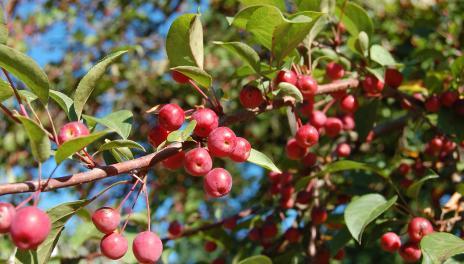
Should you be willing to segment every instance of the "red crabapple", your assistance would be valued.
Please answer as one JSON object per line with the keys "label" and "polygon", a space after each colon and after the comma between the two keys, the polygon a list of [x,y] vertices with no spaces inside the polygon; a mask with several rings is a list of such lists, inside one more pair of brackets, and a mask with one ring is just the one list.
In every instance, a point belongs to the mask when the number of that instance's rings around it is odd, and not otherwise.
{"label": "red crabapple", "polygon": [[346,90],[338,90],[340,91],[336,91],[329,94],[334,98],[332,99],[339,100],[345,96],[346,96],[347,92]]}
{"label": "red crabapple", "polygon": [[297,243],[299,242],[301,237],[300,232],[297,228],[293,228],[294,227],[287,229],[287,230],[284,235],[285,239],[291,243]]}
{"label": "red crabapple", "polygon": [[185,75],[177,71],[172,71],[171,74],[172,79],[178,83],[180,84],[184,84],[188,83],[190,79]]}
{"label": "red crabapple", "polygon": [[326,210],[322,208],[318,207],[314,207],[311,212],[311,219],[314,225],[319,225],[323,223],[327,220],[328,215]]}
{"label": "red crabapple", "polygon": [[348,157],[351,153],[351,148],[349,144],[345,143],[341,143],[337,145],[336,150],[337,156],[342,157]]}
{"label": "red crabapple", "polygon": [[249,142],[244,138],[240,137],[236,137],[236,142],[235,147],[233,151],[229,156],[233,161],[238,162],[245,162],[248,158],[250,155],[251,150],[251,146]]}
{"label": "red crabapple", "polygon": [[420,242],[422,238],[428,234],[433,233],[434,231],[433,227],[429,220],[426,219],[421,217],[415,217],[409,222],[408,227],[408,232],[410,240],[410,241],[415,242]]}
{"label": "red crabapple", "polygon": [[252,241],[259,241],[261,238],[261,232],[259,228],[258,227],[254,227],[249,231],[248,236],[248,238]]}
{"label": "red crabapple", "polygon": [[213,260],[211,264],[226,264],[226,260],[223,258],[217,258]]}
{"label": "red crabapple", "polygon": [[326,75],[332,80],[337,80],[343,77],[345,73],[344,70],[343,66],[335,62],[331,62],[326,65]]}
{"label": "red crabapple", "polygon": [[319,134],[316,128],[310,125],[305,125],[303,126],[302,126],[296,131],[295,138],[300,147],[305,148],[310,147],[314,145],[318,142],[319,138]]}
{"label": "red crabapple", "polygon": [[302,75],[298,76],[296,85],[299,90],[300,90],[302,94],[305,99],[311,98],[315,95],[316,91],[317,93],[318,85],[315,79],[308,75]]}
{"label": "red crabapple", "polygon": [[389,86],[396,88],[400,86],[403,80],[403,75],[396,69],[395,69],[390,68],[385,71],[385,83]]}
{"label": "red crabapple", "polygon": [[359,105],[357,100],[355,96],[351,95],[347,95],[343,97],[340,102],[340,109],[344,112],[349,113],[353,113],[358,109]]}
{"label": "red crabapple", "polygon": [[405,262],[410,263],[417,262],[421,257],[421,249],[420,249],[418,244],[413,242],[409,242],[407,243],[401,247],[399,253],[402,258]]}
{"label": "red crabapple", "polygon": [[452,107],[455,102],[459,99],[459,95],[458,92],[454,91],[446,91],[441,94],[440,99],[441,104],[445,106],[446,107]]}
{"label": "red crabapple", "polygon": [[311,200],[312,196],[312,193],[309,191],[299,191],[296,198],[296,203],[306,205],[304,204],[308,204]]}
{"label": "red crabapple", "polygon": [[230,128],[226,127],[218,127],[211,132],[208,137],[208,148],[212,156],[221,157],[225,157],[230,155],[234,150],[236,142],[236,136],[234,132]]}
{"label": "red crabapple", "polygon": [[343,130],[350,131],[354,129],[355,127],[355,120],[351,114],[348,114],[341,117],[341,120],[343,124]]}
{"label": "red crabapple", "polygon": [[305,99],[299,108],[299,110],[302,116],[309,117],[313,111],[314,109],[314,99],[313,97],[311,98]]}
{"label": "red crabapple", "polygon": [[276,85],[282,82],[291,83],[289,84],[296,85],[297,79],[297,75],[295,72],[288,70],[281,70],[277,75],[275,81],[275,83]]}
{"label": "red crabapple", "polygon": [[206,193],[211,196],[216,198],[221,197],[227,195],[230,191],[232,187],[232,177],[228,171],[222,168],[216,168],[208,172],[204,178],[203,182],[203,186]]}
{"label": "red crabapple", "polygon": [[197,123],[194,130],[194,134],[199,137],[207,137],[210,133],[212,131],[216,128],[218,127],[218,123],[219,123],[217,114],[212,110],[207,108],[202,108],[197,110],[191,115],[193,121],[194,119]]}
{"label": "red crabapple", "polygon": [[293,175],[292,174],[288,172],[285,172],[280,174],[279,179],[280,183],[284,185],[290,183],[291,183],[292,179],[293,179]]}
{"label": "red crabapple", "polygon": [[326,135],[330,137],[335,137],[339,135],[343,128],[343,124],[341,120],[337,118],[333,117],[328,117],[324,127],[325,129]]}
{"label": "red crabapple", "polygon": [[171,170],[176,170],[182,167],[183,165],[183,164],[185,153],[182,151],[179,152],[165,159],[161,162],[164,167]]}
{"label": "red crabapple", "polygon": [[310,114],[309,119],[309,123],[316,128],[319,129],[323,127],[325,125],[327,118],[324,112],[320,111],[314,111]]}
{"label": "red crabapple", "polygon": [[399,167],[398,166],[398,171],[400,174],[400,175],[404,176],[408,174],[409,173],[411,169],[410,165],[405,163],[401,163]]}
{"label": "red crabapple", "polygon": [[392,253],[397,251],[401,246],[401,240],[399,236],[396,233],[392,232],[387,232],[380,238],[380,242],[381,248],[385,251]]}
{"label": "red crabapple", "polygon": [[270,240],[276,236],[278,232],[278,229],[276,224],[272,222],[267,222],[269,223],[264,224],[261,230],[262,236],[264,240]]}
{"label": "red crabapple", "polygon": [[264,99],[261,91],[256,87],[249,85],[245,85],[242,89],[239,96],[240,102],[245,108],[249,108],[252,109],[257,107],[261,105],[264,101]]}
{"label": "red crabapple", "polygon": [[185,118],[185,114],[182,108],[176,104],[167,104],[160,108],[160,109],[158,113],[158,120],[160,125],[165,129],[169,131],[173,131],[179,129],[182,125],[184,122]]}
{"label": "red crabapple", "polygon": [[187,173],[194,176],[202,176],[209,172],[212,168],[212,159],[209,153],[206,149],[202,148],[196,148],[189,151],[185,154],[184,163],[184,167]]}
{"label": "red crabapple", "polygon": [[293,194],[295,190],[295,189],[292,185],[288,185],[281,189],[281,191],[280,191],[282,199],[286,200],[290,199]]}
{"label": "red crabapple", "polygon": [[441,105],[439,97],[435,95],[430,96],[425,102],[425,107],[428,112],[438,112],[440,109]]}
{"label": "red crabapple", "polygon": [[148,138],[151,145],[156,148],[157,147],[163,142],[166,140],[169,133],[170,132],[159,125],[156,125],[149,131]]}
{"label": "red crabapple", "polygon": [[49,216],[44,212],[38,208],[31,206],[27,206],[29,207],[24,207],[17,210],[10,227],[10,232],[12,240],[16,247],[23,250],[33,250],[37,248],[47,237],[50,232],[51,228],[51,222]]}
{"label": "red crabapple", "polygon": [[345,256],[345,251],[342,247],[342,249],[340,249],[334,257],[334,259],[339,260],[343,260]]}
{"label": "red crabapple", "polygon": [[367,74],[362,82],[362,85],[364,90],[367,94],[369,96],[376,95],[382,92],[382,91],[384,87],[384,83],[378,79],[378,78],[371,74]]}
{"label": "red crabapple", "polygon": [[280,207],[283,209],[288,209],[293,208],[295,202],[294,199],[290,198],[288,199],[281,199],[280,203]]}
{"label": "red crabapple", "polygon": [[75,122],[71,122],[66,124],[61,128],[59,132],[58,137],[59,144],[63,144],[63,143],[75,138],[89,135],[90,133],[86,125],[83,123],[76,121]]}
{"label": "red crabapple", "polygon": [[288,158],[293,160],[297,160],[302,159],[306,152],[306,149],[301,147],[297,142],[296,139],[293,138],[289,140],[286,145],[286,153]]}
{"label": "red crabapple", "polygon": [[118,233],[112,233],[105,235],[102,239],[100,243],[100,248],[103,255],[108,258],[113,260],[117,260],[123,257],[126,253],[128,249],[128,243],[125,237],[122,235]]}
{"label": "red crabapple", "polygon": [[10,228],[11,225],[15,215],[16,211],[15,207],[11,204],[10,203],[0,202],[0,234],[4,234],[9,232]]}
{"label": "red crabapple", "polygon": [[429,141],[429,146],[433,152],[437,152],[441,151],[444,144],[443,145],[443,140],[441,139],[442,138],[437,136],[433,138]]}
{"label": "red crabapple", "polygon": [[232,218],[228,218],[224,220],[223,225],[225,229],[233,230],[236,227],[237,223],[237,218],[235,217],[230,217]]}
{"label": "red crabapple", "polygon": [[272,171],[268,173],[268,177],[270,181],[274,182],[280,179],[281,173],[276,172]]}
{"label": "red crabapple", "polygon": [[217,244],[213,241],[206,241],[204,245],[204,248],[206,252],[214,252],[216,250],[217,246]]}
{"label": "red crabapple", "polygon": [[112,208],[108,207],[102,207],[93,213],[92,218],[92,220],[96,228],[103,233],[108,234],[114,232],[117,228],[120,222],[120,213],[116,210]]}
{"label": "red crabapple", "polygon": [[169,224],[168,231],[171,236],[175,238],[180,236],[182,234],[183,230],[183,226],[176,220],[177,221],[173,221]]}
{"label": "red crabapple", "polygon": [[155,263],[161,256],[163,250],[163,246],[162,242],[158,236],[159,235],[149,231],[145,231],[138,234],[134,239],[132,247],[135,258],[141,263]]}
{"label": "red crabapple", "polygon": [[303,157],[302,162],[305,166],[310,167],[314,166],[316,164],[317,160],[317,155],[311,152],[309,152]]}

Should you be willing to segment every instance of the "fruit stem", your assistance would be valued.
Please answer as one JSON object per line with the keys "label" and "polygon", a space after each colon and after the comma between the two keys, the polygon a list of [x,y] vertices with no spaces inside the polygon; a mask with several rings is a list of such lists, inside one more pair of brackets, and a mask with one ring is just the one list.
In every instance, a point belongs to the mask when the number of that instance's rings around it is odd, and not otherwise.
{"label": "fruit stem", "polygon": [[133,210],[138,199],[141,192],[142,192],[143,188],[143,186],[141,186],[141,187],[138,191],[136,196],[133,202],[128,215],[127,214],[127,219],[125,221],[120,233],[122,234],[124,231],[133,212]]}
{"label": "fruit stem", "polygon": [[0,103],[0,107],[5,114],[9,117],[15,122],[17,123],[21,123],[21,121],[16,117],[14,115],[7,107]]}
{"label": "fruit stem", "polygon": [[38,190],[35,192],[36,196],[35,194],[34,206],[37,206],[42,188],[42,164],[40,161],[38,164]]}
{"label": "fruit stem", "polygon": [[22,102],[22,100],[10,76],[9,75],[9,74],[3,67],[2,70],[8,81],[10,85],[13,90],[17,101],[20,107],[21,114],[24,116],[29,118],[29,116]]}
{"label": "fruit stem", "polygon": [[55,143],[56,142],[58,142],[58,138],[56,129],[52,119],[51,114],[48,108],[49,107],[45,107],[46,112],[51,126],[52,127],[52,131]]}
{"label": "fruit stem", "polygon": [[146,178],[145,176],[145,180],[143,184],[143,190],[145,197],[146,206],[147,210],[147,226],[149,233],[151,230],[151,216],[149,200],[147,186]]}
{"label": "fruit stem", "polygon": [[195,90],[201,94],[204,98],[205,99],[212,105],[214,106],[213,102],[211,100],[198,86],[195,82],[190,79],[188,80],[189,84],[193,86]]}
{"label": "fruit stem", "polygon": [[332,99],[332,100],[328,102],[325,106],[322,111],[325,115],[327,111],[333,106],[336,101],[336,99]]}
{"label": "fruit stem", "polygon": [[133,192],[137,186],[139,182],[138,178],[133,184],[130,190],[129,191],[120,203],[116,210],[119,211],[120,211],[122,207]]}

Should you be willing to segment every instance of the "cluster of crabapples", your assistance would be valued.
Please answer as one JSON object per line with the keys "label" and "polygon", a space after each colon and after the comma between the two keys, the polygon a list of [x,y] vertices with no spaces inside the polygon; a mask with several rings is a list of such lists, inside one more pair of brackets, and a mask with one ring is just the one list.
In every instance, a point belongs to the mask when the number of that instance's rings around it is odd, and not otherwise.
{"label": "cluster of crabapples", "polygon": [[392,232],[387,232],[380,238],[380,242],[381,248],[385,251],[392,253],[399,251],[400,255],[405,262],[412,263],[418,261],[421,257],[422,253],[419,244],[422,238],[434,231],[433,227],[429,220],[421,217],[414,217],[409,221],[407,232],[408,240],[403,245],[401,239],[396,233]]}

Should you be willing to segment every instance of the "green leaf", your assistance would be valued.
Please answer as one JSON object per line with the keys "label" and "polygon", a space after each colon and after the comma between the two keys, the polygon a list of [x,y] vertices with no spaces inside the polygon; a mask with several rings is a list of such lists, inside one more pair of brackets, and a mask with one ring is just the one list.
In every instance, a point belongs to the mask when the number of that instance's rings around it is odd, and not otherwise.
{"label": "green leaf", "polygon": [[73,121],[77,120],[77,117],[74,108],[74,103],[72,99],[65,94],[58,91],[52,90],[50,90],[50,98],[56,102],[65,112],[69,119]]}
{"label": "green leaf", "polygon": [[451,65],[451,71],[454,77],[461,80],[461,82],[464,77],[464,56],[462,56],[454,60],[454,61]]}
{"label": "green leaf", "polygon": [[183,142],[183,131],[181,130],[177,130],[169,133],[167,138],[167,142]]}
{"label": "green leaf", "polygon": [[284,0],[240,0],[240,3],[245,7],[257,5],[267,5],[274,6],[280,9],[282,12],[286,12],[286,5]]}
{"label": "green leaf", "polygon": [[315,18],[315,21],[308,35],[305,37],[304,42],[305,47],[309,50],[311,49],[312,43],[317,36],[325,27],[328,23],[329,22],[328,17],[329,16],[323,15],[319,16],[321,17]]}
{"label": "green leaf", "polygon": [[258,165],[262,167],[270,170],[276,172],[281,173],[281,171],[274,163],[271,159],[261,152],[258,151],[252,148],[250,154],[249,159],[248,157],[247,161]]}
{"label": "green leaf", "polygon": [[[285,21],[283,16],[279,9],[275,7],[271,6],[260,6],[254,10],[249,19],[246,25],[246,30],[251,33],[256,41],[267,49],[272,50],[273,33],[277,26],[281,25]],[[253,9],[256,7],[254,6],[248,7]]]}
{"label": "green leaf", "polygon": [[233,52],[239,56],[249,65],[253,68],[256,73],[260,73],[260,58],[257,52],[252,48],[246,44],[241,42],[225,42],[215,41],[214,44],[223,46],[223,47],[232,52]]}
{"label": "green leaf", "polygon": [[371,46],[370,51],[370,59],[378,63],[383,66],[388,66],[395,65],[397,64],[395,60],[388,50],[383,47],[379,45],[376,44]]}
{"label": "green leaf", "polygon": [[6,44],[8,37],[8,30],[5,19],[4,15],[4,11],[2,7],[2,5],[0,5],[0,44]]}
{"label": "green leaf", "polygon": [[8,99],[14,95],[14,93],[12,87],[6,82],[1,79],[0,80],[0,102],[2,102]]}
{"label": "green leaf", "polygon": [[256,10],[262,7],[261,5],[256,5],[254,6],[250,6],[243,9],[238,12],[230,23],[230,25],[232,25],[240,29],[246,30],[247,25],[250,18]]}
{"label": "green leaf", "polygon": [[372,100],[367,102],[359,107],[355,114],[356,130],[359,136],[359,140],[365,140],[370,131],[372,130],[377,119],[377,114],[380,104],[379,100]]}
{"label": "green leaf", "polygon": [[296,0],[295,2],[298,8],[298,10],[303,11],[321,11],[321,2],[324,0],[310,0],[312,1],[304,0]]}
{"label": "green leaf", "polygon": [[263,255],[256,255],[258,256],[253,256],[240,261],[238,264],[272,264],[272,260],[268,257]]}
{"label": "green leaf", "polygon": [[46,75],[40,67],[33,59],[22,53],[5,45],[0,44],[0,66],[10,72],[23,82],[27,87],[31,89],[33,93],[39,97],[41,101],[45,104],[48,102],[49,92],[50,86],[49,81]]}
{"label": "green leaf", "polygon": [[366,70],[370,73],[372,74],[378,79],[382,82],[385,82],[384,78],[385,74],[385,69],[383,68],[374,68],[366,67]]}
{"label": "green leaf", "polygon": [[422,263],[431,263],[435,264],[444,263],[445,261],[453,256],[464,253],[464,240],[449,233],[441,232],[435,232],[425,236],[420,242],[420,246],[424,256]]}
{"label": "green leaf", "polygon": [[27,90],[18,90],[18,92],[20,96],[20,97],[29,102],[33,102],[39,98],[33,93]]}
{"label": "green leaf", "polygon": [[196,14],[185,14],[178,17],[172,24],[169,30],[166,40],[166,51],[171,67],[182,66],[196,66],[203,70],[203,34],[200,16]]}
{"label": "green leaf", "polygon": [[34,249],[34,251],[26,250],[22,250],[18,249],[15,256],[16,258],[15,264],[16,263],[26,264],[30,264],[32,263],[37,264],[39,263],[37,255],[37,253]]}
{"label": "green leaf", "polygon": [[131,140],[113,140],[115,141],[111,141],[107,142],[100,146],[99,150],[97,151],[100,152],[116,148],[120,148],[124,147],[142,150],[142,151],[146,152],[146,151],[143,146],[136,142]]}
{"label": "green leaf", "polygon": [[195,128],[197,124],[196,120],[191,120],[182,131],[182,137],[183,141],[185,141],[192,135]]}
{"label": "green leaf", "polygon": [[[304,12],[298,13],[292,16],[291,20],[284,19],[282,23],[276,26],[274,31],[272,34],[272,52],[277,62],[281,62],[291,52],[306,38],[322,13],[306,11]],[[314,37],[319,32],[314,32],[312,37]],[[322,28],[318,28],[318,30],[322,30]]]}
{"label": "green leaf", "polygon": [[430,175],[423,177],[420,180],[416,181],[410,186],[408,188],[406,191],[406,195],[411,198],[417,198],[419,194],[421,188],[425,182],[430,180],[439,178],[439,177],[433,170],[429,169],[428,170]]}
{"label": "green leaf", "polygon": [[212,82],[212,78],[208,73],[201,69],[197,67],[191,66],[179,66],[177,67],[171,68],[171,70],[180,72],[181,73],[185,75],[203,87],[208,88],[211,86]]}
{"label": "green leaf", "polygon": [[112,63],[118,58],[124,54],[128,52],[128,50],[121,50],[113,53],[104,58],[93,67],[89,71],[81,80],[78,85],[75,92],[74,97],[74,106],[78,119],[80,119],[84,107],[87,101],[94,90],[97,86],[100,79],[105,73],[108,66]]}
{"label": "green leaf", "polygon": [[300,90],[295,86],[289,83],[283,82],[282,82],[278,84],[277,90],[273,91],[274,96],[282,98],[289,97],[293,98],[298,103],[303,102],[303,96]]}
{"label": "green leaf", "polygon": [[[348,2],[345,7],[343,14],[342,21],[346,28],[349,33],[353,36],[357,37],[360,32],[363,31],[367,33],[370,39],[373,33],[374,26],[372,21],[364,9],[358,5],[352,2]],[[337,17],[341,17],[342,11],[340,7],[337,7],[336,10]]]}
{"label": "green leaf", "polygon": [[367,225],[373,221],[377,218],[393,205],[397,199],[397,195],[387,201],[382,195],[378,194],[367,194],[349,203],[344,213],[344,217],[347,227],[354,239],[360,243],[362,238],[362,234]]}
{"label": "green leaf", "polygon": [[338,253],[340,249],[344,248],[347,243],[351,241],[352,237],[349,231],[346,226],[345,226],[337,232],[333,238],[328,242],[328,246],[330,250],[331,256],[334,256]]}
{"label": "green leaf", "polygon": [[108,114],[107,116],[100,118],[85,115],[83,116],[86,121],[94,122],[102,125],[110,129],[115,132],[119,135],[124,139],[128,138],[131,132],[132,127],[133,115],[129,110],[121,110]]}
{"label": "green leaf", "polygon": [[311,176],[307,176],[302,178],[297,182],[296,187],[297,190],[300,190],[306,187],[309,182],[312,178],[316,178],[329,173],[333,173],[342,171],[355,170],[360,170],[369,172],[374,173],[384,178],[388,178],[388,175],[381,170],[381,169],[369,164],[354,161],[346,160],[339,161],[333,162],[328,165],[321,171]]}
{"label": "green leaf", "polygon": [[47,134],[45,130],[38,124],[30,119],[23,116],[15,116],[20,120],[23,125],[30,140],[31,147],[32,153],[35,159],[39,162],[44,162],[50,157],[51,153],[51,144]]}
{"label": "green leaf", "polygon": [[109,131],[99,131],[101,132],[96,132],[91,134],[87,136],[78,137],[65,142],[58,148],[55,154],[55,159],[57,164],[59,164],[67,158],[77,152],[83,149],[87,146],[109,133]]}
{"label": "green leaf", "polygon": [[449,137],[453,140],[458,143],[464,140],[464,122],[462,122],[462,117],[458,116],[452,109],[447,109],[443,107],[442,106],[438,114],[437,127],[439,127],[445,134],[450,135],[455,135],[455,137]]}

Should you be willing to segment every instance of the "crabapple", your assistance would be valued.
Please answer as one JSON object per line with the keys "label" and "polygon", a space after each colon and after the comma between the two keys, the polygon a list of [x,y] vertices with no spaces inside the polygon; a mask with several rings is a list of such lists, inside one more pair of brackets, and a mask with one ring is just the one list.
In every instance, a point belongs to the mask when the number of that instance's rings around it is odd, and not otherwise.
{"label": "crabapple", "polygon": [[71,122],[64,125],[60,130],[58,136],[58,140],[59,144],[63,144],[63,143],[75,138],[89,135],[90,133],[86,125],[83,123],[76,121],[75,122]]}
{"label": "crabapple", "polygon": [[441,104],[445,106],[446,107],[452,107],[455,102],[459,99],[459,95],[458,92],[454,91],[446,91],[441,94],[440,99]]}
{"label": "crabapple", "polygon": [[339,135],[343,128],[343,124],[341,120],[337,118],[333,117],[328,117],[324,127],[325,129],[326,135],[330,137],[335,137]]}
{"label": "crabapple", "polygon": [[396,69],[388,68],[385,72],[385,83],[389,86],[396,88],[400,86],[403,80],[403,75]]}
{"label": "crabapple", "polygon": [[298,193],[296,198],[296,202],[300,204],[307,204],[311,201],[312,195],[313,194],[309,191],[302,191]]}
{"label": "crabapple", "polygon": [[296,131],[295,138],[300,147],[305,148],[310,147],[314,145],[318,142],[319,138],[319,134],[316,128],[310,125],[305,125],[303,126],[302,126]]}
{"label": "crabapple", "polygon": [[409,222],[408,227],[408,234],[411,242],[420,242],[422,238],[428,234],[433,233],[434,231],[433,227],[429,220],[426,219],[421,217],[415,217]]}
{"label": "crabapple", "polygon": [[297,75],[295,72],[288,70],[281,70],[277,75],[275,81],[275,83],[276,85],[282,82],[291,83],[289,84],[296,85],[297,81]]}
{"label": "crabapple", "polygon": [[440,109],[441,105],[439,97],[436,95],[432,95],[432,96],[428,98],[425,102],[425,107],[428,112],[438,112]]}
{"label": "crabapple", "polygon": [[252,241],[259,241],[261,238],[261,232],[259,228],[255,227],[254,227],[249,231],[248,236],[248,238]]}
{"label": "crabapple", "polygon": [[293,179],[293,175],[292,174],[288,172],[283,172],[285,173],[280,174],[279,179],[280,183],[284,185],[290,183],[291,183],[292,179]]}
{"label": "crabapple", "polygon": [[148,137],[150,143],[153,147],[157,147],[163,142],[166,140],[169,133],[170,132],[157,124],[157,125],[152,128],[149,132]]}
{"label": "crabapple", "polygon": [[284,235],[285,239],[289,241],[291,243],[298,243],[301,237],[300,232],[297,228],[293,228],[294,227],[287,229],[287,230]]}
{"label": "crabapple", "polygon": [[125,237],[122,235],[118,233],[112,233],[105,235],[102,239],[100,243],[100,247],[102,254],[106,257],[110,259],[115,260],[122,258],[126,253],[128,249],[128,243]]}
{"label": "crabapple", "polygon": [[342,249],[340,249],[334,257],[334,259],[339,260],[343,260],[345,256],[345,251],[342,247]]}
{"label": "crabapple", "polygon": [[341,120],[343,124],[343,130],[350,131],[354,129],[355,127],[355,121],[352,115],[350,114],[348,114],[341,117]]}
{"label": "crabapple", "polygon": [[408,174],[409,173],[411,168],[409,164],[403,163],[402,162],[398,168],[398,172],[402,175],[404,176]]}
{"label": "crabapple", "polygon": [[357,100],[355,96],[349,94],[343,97],[340,102],[340,109],[344,112],[348,113],[352,113],[356,111],[358,109],[359,105]]}
{"label": "crabapple", "polygon": [[173,131],[179,129],[182,125],[184,122],[185,118],[185,114],[183,110],[179,105],[175,104],[166,104],[159,110],[158,115],[159,124],[165,129],[169,131]]}
{"label": "crabapple", "polygon": [[288,199],[281,199],[280,203],[280,207],[283,209],[289,209],[293,207],[295,202],[294,199],[290,198]]}
{"label": "crabapple", "polygon": [[337,80],[343,77],[345,73],[342,65],[335,62],[331,62],[326,65],[326,75],[332,80]]}
{"label": "crabapple", "polygon": [[10,203],[0,202],[0,234],[8,233],[10,229],[10,227],[14,218],[16,210],[14,206]]}
{"label": "crabapple", "polygon": [[212,156],[221,157],[225,157],[231,154],[234,150],[236,142],[236,136],[234,132],[230,128],[226,127],[218,127],[211,132],[208,137],[208,148]]}
{"label": "crabapple", "polygon": [[443,145],[443,140],[439,137],[435,136],[437,137],[432,138],[429,142],[429,146],[433,152],[437,152],[441,151],[442,148],[444,144]]}
{"label": "crabapple", "polygon": [[189,82],[190,78],[180,72],[176,71],[172,71],[171,74],[172,79],[178,83],[181,84],[185,84]]}
{"label": "crabapple", "polygon": [[339,157],[347,157],[349,156],[351,152],[351,148],[349,144],[345,143],[339,143],[336,148],[336,152]]}
{"label": "crabapple", "polygon": [[232,177],[228,171],[222,168],[215,168],[208,172],[204,178],[203,182],[203,186],[206,193],[211,196],[216,198],[221,197],[227,195],[230,191],[232,187]]}
{"label": "crabapple", "polygon": [[324,112],[320,111],[314,111],[310,114],[309,119],[309,123],[316,128],[319,129],[323,127],[325,125],[327,118]]}
{"label": "crabapple", "polygon": [[362,85],[364,90],[368,96],[376,95],[382,92],[384,85],[385,84],[372,74],[368,74],[368,76],[367,74],[362,82]]}
{"label": "crabapple", "polygon": [[274,182],[280,179],[281,173],[276,172],[272,171],[268,173],[268,177],[270,181]]}
{"label": "crabapple", "polygon": [[381,236],[380,241],[381,248],[385,251],[392,253],[397,251],[401,246],[401,240],[399,236],[396,233],[392,232],[388,232],[384,234]]}
{"label": "crabapple", "polygon": [[244,138],[240,137],[236,137],[236,143],[233,151],[229,156],[233,161],[238,162],[245,162],[248,158],[250,155],[251,150],[251,146],[249,142]]}
{"label": "crabapple", "polygon": [[168,229],[169,234],[173,237],[178,237],[182,234],[183,230],[183,226],[176,220],[177,221],[172,221],[169,226]]}
{"label": "crabapple", "polygon": [[217,244],[213,241],[206,241],[205,245],[204,243],[204,248],[206,252],[214,252],[216,250],[217,246]]}
{"label": "crabapple", "polygon": [[314,207],[311,212],[311,219],[314,225],[319,225],[323,223],[327,220],[328,215],[326,210],[322,208],[318,207]]}
{"label": "crabapple", "polygon": [[307,117],[309,117],[313,111],[314,109],[314,98],[312,97],[310,98],[306,98],[308,99],[303,100],[303,102],[299,108],[300,113],[304,116]]}
{"label": "crabapple", "polygon": [[272,239],[273,238],[277,235],[278,231],[278,229],[275,223],[271,222],[267,222],[269,223],[264,224],[261,230],[262,235],[263,239],[268,240]]}
{"label": "crabapple", "polygon": [[338,90],[340,91],[336,91],[329,94],[336,100],[339,100],[344,97],[347,93],[347,91],[345,90]]}
{"label": "crabapple", "polygon": [[293,186],[289,185],[281,189],[281,191],[280,191],[282,199],[286,200],[290,199],[293,194],[295,190],[295,188]]}
{"label": "crabapple", "polygon": [[145,231],[138,234],[134,239],[132,247],[135,258],[141,263],[155,263],[159,259],[161,255],[163,250],[163,246],[162,242],[158,236],[159,235],[149,231]]}
{"label": "crabapple", "polygon": [[239,96],[240,103],[246,108],[251,108],[249,109],[255,108],[261,105],[264,101],[264,99],[261,91],[256,87],[249,85],[245,85],[242,89]]}
{"label": "crabapple", "polygon": [[237,224],[237,218],[235,217],[230,217],[232,218],[228,218],[224,220],[223,224],[224,228],[231,230],[233,230]]}
{"label": "crabapple", "polygon": [[103,233],[108,234],[114,232],[117,228],[120,222],[120,213],[116,210],[112,208],[108,207],[102,207],[93,213],[92,217],[92,221],[97,229]]}
{"label": "crabapple", "polygon": [[194,119],[197,123],[194,130],[194,134],[199,137],[207,137],[210,133],[212,131],[216,128],[218,127],[218,123],[219,123],[217,114],[212,110],[207,108],[202,108],[197,110],[191,115],[193,121]]}
{"label": "crabapple", "polygon": [[217,258],[213,260],[211,264],[226,264],[226,260],[223,258]]}
{"label": "crabapple", "polygon": [[164,167],[171,170],[175,170],[181,168],[183,165],[185,154],[183,151],[181,151],[165,159],[161,162]]}
{"label": "crabapple", "polygon": [[302,158],[305,154],[306,153],[306,149],[301,147],[297,142],[296,139],[293,138],[289,140],[286,145],[286,153],[288,158],[294,160],[298,160]]}
{"label": "crabapple", "polygon": [[23,250],[33,250],[37,248],[47,237],[50,232],[51,228],[51,222],[49,216],[44,212],[38,208],[33,206],[27,206],[29,207],[24,207],[17,210],[10,227],[10,232],[13,243],[19,248]]}
{"label": "crabapple", "polygon": [[308,99],[309,98],[313,97],[317,91],[318,87],[316,80],[312,77],[308,75],[302,75],[298,76],[296,85],[297,87],[301,92],[304,98]]}
{"label": "crabapple", "polygon": [[311,152],[309,152],[303,157],[302,161],[305,166],[310,167],[314,166],[316,164],[317,160],[317,155]]}
{"label": "crabapple", "polygon": [[185,153],[184,163],[184,167],[187,173],[194,176],[202,176],[209,172],[212,168],[212,159],[209,153],[206,149],[202,148],[195,148]]}
{"label": "crabapple", "polygon": [[399,253],[402,258],[405,262],[410,263],[417,262],[421,257],[421,249],[420,249],[418,244],[413,242],[408,242],[400,248]]}

